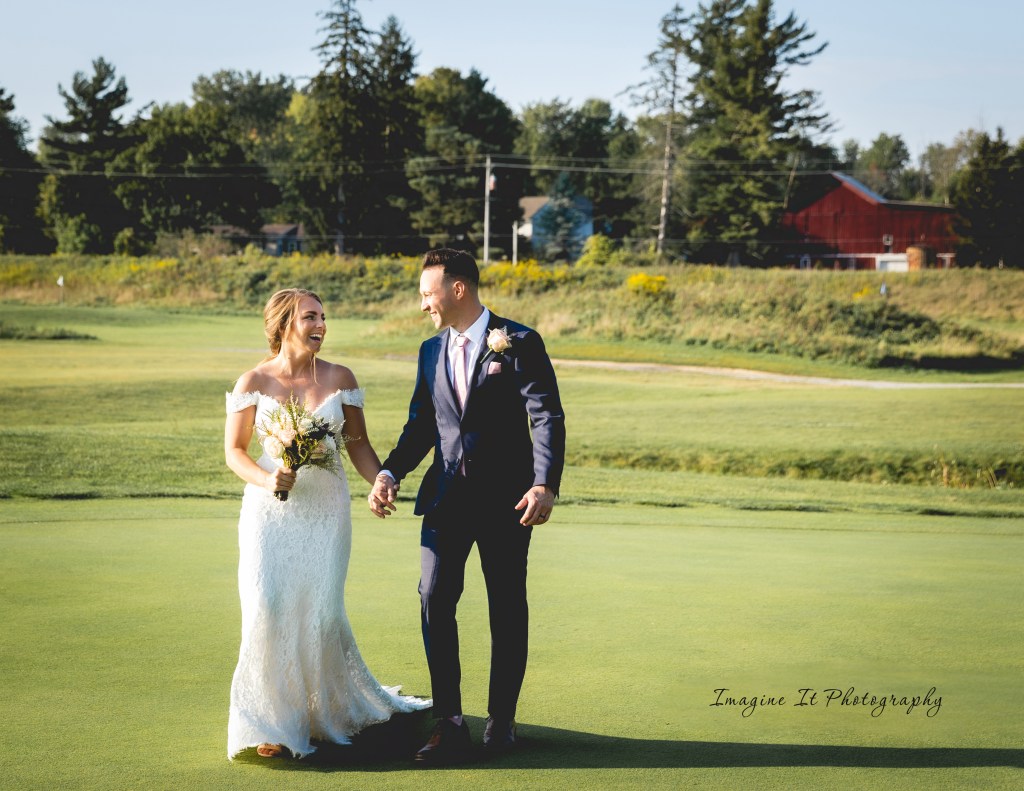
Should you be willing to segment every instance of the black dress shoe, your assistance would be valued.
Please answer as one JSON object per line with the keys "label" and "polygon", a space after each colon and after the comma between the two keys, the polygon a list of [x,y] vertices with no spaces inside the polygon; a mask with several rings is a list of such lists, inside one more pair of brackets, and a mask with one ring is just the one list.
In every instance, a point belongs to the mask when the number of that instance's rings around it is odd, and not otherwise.
{"label": "black dress shoe", "polygon": [[450,720],[446,718],[438,721],[431,737],[428,741],[414,756],[415,763],[429,765],[441,765],[457,763],[464,761],[468,758],[471,747],[471,740],[468,726],[465,721],[460,725],[456,725]]}
{"label": "black dress shoe", "polygon": [[489,717],[486,723],[483,739],[483,746],[489,750],[504,750],[514,747],[516,743],[516,730],[517,726],[515,720],[503,720]]}

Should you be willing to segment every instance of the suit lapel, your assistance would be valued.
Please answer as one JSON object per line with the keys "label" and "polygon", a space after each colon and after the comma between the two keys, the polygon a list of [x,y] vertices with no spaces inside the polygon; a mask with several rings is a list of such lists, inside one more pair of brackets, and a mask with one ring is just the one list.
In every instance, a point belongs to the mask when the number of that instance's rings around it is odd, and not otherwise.
{"label": "suit lapel", "polygon": [[483,384],[487,374],[487,363],[497,355],[487,345],[487,337],[491,330],[503,326],[507,321],[490,311],[487,327],[479,354],[470,373],[470,386],[467,401],[468,405],[476,388]]}
{"label": "suit lapel", "polygon": [[461,411],[459,407],[455,392],[448,372],[447,361],[448,329],[437,337],[437,359],[435,365],[435,373],[434,390],[442,401],[447,402],[455,414],[459,415]]}

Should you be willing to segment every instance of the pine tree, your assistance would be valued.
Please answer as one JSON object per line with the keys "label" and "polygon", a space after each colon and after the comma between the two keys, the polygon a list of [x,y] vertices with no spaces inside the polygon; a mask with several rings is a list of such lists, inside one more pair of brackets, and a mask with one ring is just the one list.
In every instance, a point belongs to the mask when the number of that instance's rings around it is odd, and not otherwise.
{"label": "pine tree", "polygon": [[810,46],[815,35],[792,14],[776,24],[772,0],[759,0],[749,5],[742,0],[714,0],[707,6],[700,7],[695,18],[692,37],[685,42],[685,52],[694,69],[694,79],[686,103],[691,134],[685,166],[686,209],[691,221],[687,236],[692,250],[701,260],[739,260],[763,264],[770,257],[787,192],[788,176],[796,157],[813,145],[813,136],[831,128],[826,116],[819,108],[815,91],[786,89],[783,84],[793,67],[806,65],[827,46]]}
{"label": "pine tree", "polygon": [[373,162],[368,188],[368,199],[374,210],[366,219],[363,228],[367,239],[367,248],[383,254],[419,250],[418,239],[413,230],[409,213],[417,197],[405,174],[405,161],[423,152],[423,133],[419,121],[413,84],[415,76],[415,55],[411,41],[406,37],[396,18],[392,16],[385,21],[372,52],[374,78],[370,86],[374,115],[371,126],[378,132],[368,140],[370,146],[367,155]]}
{"label": "pine tree", "polygon": [[58,85],[69,118],[60,122],[47,116],[48,125],[43,131],[40,142],[40,159],[45,166],[60,172],[46,177],[41,189],[40,214],[62,251],[97,252],[111,250],[114,236],[128,221],[106,173],[107,167],[129,143],[119,112],[130,102],[124,77],[117,78],[114,67],[101,57],[93,62],[93,74],[88,77],[82,72],[75,73],[70,92]]}
{"label": "pine tree", "polygon": [[574,261],[580,256],[583,244],[576,236],[576,230],[584,219],[584,215],[577,202],[577,194],[568,173],[560,173],[556,179],[549,193],[549,200],[534,221],[534,251],[549,259]]}
{"label": "pine tree", "polygon": [[366,202],[368,153],[375,130],[372,121],[377,111],[372,102],[373,62],[371,32],[366,28],[353,0],[334,0],[332,9],[323,13],[325,38],[316,48],[324,65],[312,81],[309,90],[312,101],[311,134],[306,141],[313,149],[305,154],[307,165],[304,173],[311,206],[310,218],[319,235],[333,235],[335,253],[350,252],[357,247],[363,219],[371,209]]}
{"label": "pine tree", "polygon": [[1014,149],[1007,143],[1000,128],[995,138],[983,133],[978,138],[973,156],[956,179],[953,191],[953,203],[956,210],[954,229],[962,240],[957,256],[962,265],[1005,266],[1024,269],[1024,233],[1019,220],[1024,213],[1024,139]]}

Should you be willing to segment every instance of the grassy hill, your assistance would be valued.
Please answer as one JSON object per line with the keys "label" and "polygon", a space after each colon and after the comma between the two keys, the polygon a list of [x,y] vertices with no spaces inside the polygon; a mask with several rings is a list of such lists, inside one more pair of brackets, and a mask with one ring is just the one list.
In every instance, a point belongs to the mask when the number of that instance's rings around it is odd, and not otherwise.
{"label": "grassy hill", "polygon": [[[483,269],[484,298],[493,309],[537,327],[565,356],[731,365],[836,373],[845,368],[881,371],[896,369],[981,373],[1014,372],[1024,369],[1024,272],[1009,270],[937,270],[900,274],[835,271],[756,270],[689,265],[641,268],[625,265],[602,265],[585,260],[577,266],[497,263]],[[375,339],[381,348],[404,348],[423,333],[416,295],[419,267],[418,260],[295,256],[278,259],[251,252],[244,255],[206,258],[136,258],[112,256],[0,256],[0,300],[50,305],[63,298],[67,305],[152,305],[166,308],[224,312],[253,311],[277,288],[300,285],[322,294],[333,316],[378,319]],[[64,277],[63,297],[57,278]]]}

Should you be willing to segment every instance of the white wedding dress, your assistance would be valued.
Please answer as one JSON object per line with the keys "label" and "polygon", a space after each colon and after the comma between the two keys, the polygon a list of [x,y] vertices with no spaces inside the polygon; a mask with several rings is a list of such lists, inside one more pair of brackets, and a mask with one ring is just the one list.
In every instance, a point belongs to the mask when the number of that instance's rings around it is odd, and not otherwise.
{"label": "white wedding dress", "polygon": [[[241,650],[231,687],[228,738],[228,758],[261,743],[282,744],[298,758],[316,750],[311,740],[348,744],[351,736],[368,726],[388,720],[395,713],[429,708],[431,701],[397,694],[400,687],[383,688],[369,671],[358,650],[345,610],[344,587],[351,546],[350,491],[341,465],[336,473],[309,467],[300,468],[288,501],[280,502],[269,491],[247,483],[245,487],[239,522],[239,586],[242,616]],[[342,404],[363,407],[363,390],[337,390],[312,411],[332,421],[335,436],[340,436],[344,420]],[[227,412],[236,412],[256,404],[258,425],[279,403],[270,396],[255,393],[227,394]],[[264,453],[256,463],[270,471],[275,463]]]}

